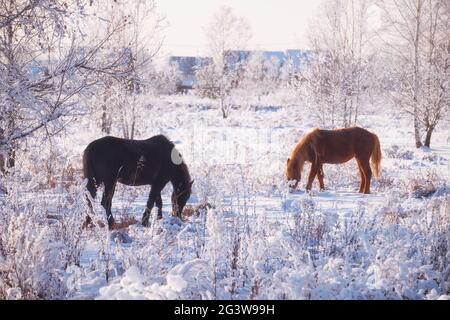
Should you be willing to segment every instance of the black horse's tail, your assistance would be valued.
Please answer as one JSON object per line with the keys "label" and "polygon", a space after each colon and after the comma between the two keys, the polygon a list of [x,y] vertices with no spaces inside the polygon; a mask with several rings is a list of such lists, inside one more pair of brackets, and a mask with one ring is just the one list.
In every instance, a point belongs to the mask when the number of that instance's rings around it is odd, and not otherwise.
{"label": "black horse's tail", "polygon": [[96,198],[97,188],[94,169],[90,157],[89,147],[84,151],[83,158],[83,168],[84,178],[87,178],[88,180],[86,187],[92,197],[92,198]]}
{"label": "black horse's tail", "polygon": [[[87,178],[88,180],[86,187],[90,194],[92,199],[96,197],[97,189],[95,174],[91,159],[90,150],[89,145],[83,153],[83,168],[84,178]],[[92,226],[92,219],[90,215],[91,213],[93,216],[94,212],[93,205],[90,197],[86,193],[86,199],[90,212],[86,214],[86,218],[82,226],[83,229],[87,228]]]}

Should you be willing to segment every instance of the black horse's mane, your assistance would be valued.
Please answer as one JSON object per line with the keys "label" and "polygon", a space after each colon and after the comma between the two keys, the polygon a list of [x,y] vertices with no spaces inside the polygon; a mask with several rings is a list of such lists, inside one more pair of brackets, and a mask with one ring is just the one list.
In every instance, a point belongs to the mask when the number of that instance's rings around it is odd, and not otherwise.
{"label": "black horse's mane", "polygon": [[[181,182],[185,184],[191,182],[191,177],[187,166],[184,161],[180,164],[175,166],[180,170],[176,170],[176,178],[177,182]],[[173,141],[172,141],[164,135],[160,134],[147,139],[147,141],[166,143],[170,145],[171,147],[175,147],[175,145]]]}
{"label": "black horse's mane", "polygon": [[191,177],[189,173],[187,165],[183,162],[179,165],[178,166],[180,170],[177,172],[179,172],[180,182],[182,182],[186,184],[191,182]]}

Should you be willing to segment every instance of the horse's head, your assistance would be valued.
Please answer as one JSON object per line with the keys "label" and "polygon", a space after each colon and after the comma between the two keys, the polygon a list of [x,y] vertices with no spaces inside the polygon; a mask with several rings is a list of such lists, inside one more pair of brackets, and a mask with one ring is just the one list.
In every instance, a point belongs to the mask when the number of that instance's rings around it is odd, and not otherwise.
{"label": "horse's head", "polygon": [[182,213],[185,205],[190,197],[192,188],[192,183],[193,185],[194,180],[193,180],[189,182],[182,182],[177,184],[174,188],[171,199],[172,201],[172,215],[181,218]]}
{"label": "horse's head", "polygon": [[287,164],[285,174],[287,180],[290,187],[294,190],[296,189],[301,179],[301,170],[299,170],[298,160],[294,158],[293,159],[289,158],[287,160]]}

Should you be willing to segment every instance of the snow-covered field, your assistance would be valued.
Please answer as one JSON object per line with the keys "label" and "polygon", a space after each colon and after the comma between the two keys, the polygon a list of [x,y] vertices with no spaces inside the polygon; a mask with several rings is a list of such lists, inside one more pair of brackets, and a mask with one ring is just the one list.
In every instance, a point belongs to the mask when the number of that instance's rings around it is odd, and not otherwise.
{"label": "snow-covered field", "polygon": [[[17,173],[16,191],[0,198],[3,208],[1,242],[4,248],[15,248],[14,255],[2,264],[14,271],[0,287],[0,294],[8,298],[31,297],[81,299],[450,299],[450,128],[444,123],[436,129],[430,150],[414,148],[411,119],[384,110],[362,114],[358,124],[379,136],[383,154],[381,179],[372,181],[372,195],[358,194],[359,176],[356,164],[353,160],[343,165],[324,165],[326,191],[319,193],[316,180],[311,193],[304,193],[306,167],[302,175],[301,190],[289,194],[283,175],[286,159],[301,136],[317,126],[317,121],[298,105],[263,100],[259,106],[231,111],[229,119],[222,119],[216,102],[187,96],[168,96],[148,100],[139,122],[137,139],[163,133],[176,143],[195,180],[189,205],[209,204],[213,207],[183,221],[170,216],[170,184],[163,191],[163,220],[157,220],[154,211],[150,228],[142,227],[139,223],[111,232],[103,228],[82,229],[86,207],[80,169],[82,152],[89,142],[100,137],[98,126],[87,119],[73,124],[67,130],[44,145],[34,144],[27,146],[30,155],[20,159],[22,167],[30,168],[28,173]],[[140,221],[150,188],[118,186],[113,201],[113,213],[117,220],[135,218]],[[48,177],[53,165],[66,169],[60,178]],[[105,221],[104,212],[97,198],[95,221]]]}

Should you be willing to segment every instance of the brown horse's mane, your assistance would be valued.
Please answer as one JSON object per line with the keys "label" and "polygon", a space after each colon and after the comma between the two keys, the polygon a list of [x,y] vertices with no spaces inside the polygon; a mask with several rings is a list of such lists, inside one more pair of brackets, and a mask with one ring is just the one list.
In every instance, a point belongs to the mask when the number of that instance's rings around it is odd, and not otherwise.
{"label": "brown horse's mane", "polygon": [[297,144],[291,154],[287,164],[286,173],[287,175],[291,175],[288,173],[298,172],[302,172],[305,161],[311,161],[317,157],[317,145],[320,132],[319,131],[320,129],[316,128],[302,138]]}
{"label": "brown horse's mane", "polygon": [[319,136],[319,128],[316,128],[306,135],[299,141],[294,149],[291,154],[290,159],[293,160],[309,160],[314,158],[317,154],[317,144]]}

